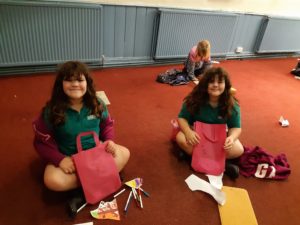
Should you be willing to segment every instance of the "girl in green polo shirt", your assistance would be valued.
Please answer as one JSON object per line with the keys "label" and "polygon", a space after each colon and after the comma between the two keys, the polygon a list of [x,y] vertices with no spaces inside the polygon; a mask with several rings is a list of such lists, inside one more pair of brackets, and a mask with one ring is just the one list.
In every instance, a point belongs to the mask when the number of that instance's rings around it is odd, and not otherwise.
{"label": "girl in green polo shirt", "polygon": [[[231,82],[228,73],[223,68],[220,67],[216,68],[211,68],[206,71],[200,80],[199,83],[185,99],[178,117],[178,124],[181,130],[176,137],[176,141],[182,150],[189,155],[192,155],[193,147],[201,141],[199,136],[192,128],[193,122],[198,121],[210,124],[227,124],[228,130],[227,137],[224,144],[227,159],[233,159],[238,157],[243,154],[244,149],[241,143],[238,139],[241,133],[241,129],[240,108],[237,100],[231,92]],[[235,168],[236,172],[238,173],[238,168]]]}
{"label": "girl in green polo shirt", "polygon": [[[117,144],[113,141],[114,135],[113,122],[104,103],[96,97],[93,81],[85,64],[75,61],[70,61],[63,64],[58,71],[52,92],[52,96],[45,106],[39,118],[32,124],[35,132],[34,144],[35,148],[41,157],[46,163],[44,174],[44,182],[47,188],[54,191],[66,191],[78,188],[80,184],[76,174],[76,169],[71,156],[77,152],[76,142],[76,138],[79,133],[89,131],[94,131],[99,135],[99,140],[108,142],[106,150],[113,155],[114,160],[119,171],[123,169],[127,162],[130,155],[129,150],[125,147]],[[87,136],[82,138],[81,142],[83,149],[93,148],[95,144],[92,136]],[[75,213],[83,199],[77,199],[69,204],[71,213]]]}

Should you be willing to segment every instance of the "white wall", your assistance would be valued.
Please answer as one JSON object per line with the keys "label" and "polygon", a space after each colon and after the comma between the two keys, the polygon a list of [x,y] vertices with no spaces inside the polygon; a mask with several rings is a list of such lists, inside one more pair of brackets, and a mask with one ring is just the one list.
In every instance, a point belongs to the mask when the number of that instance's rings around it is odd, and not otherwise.
{"label": "white wall", "polygon": [[89,2],[102,4],[119,5],[147,6],[154,7],[178,8],[183,9],[212,10],[233,12],[250,13],[262,15],[278,16],[289,17],[300,17],[300,0],[83,0],[75,2]]}

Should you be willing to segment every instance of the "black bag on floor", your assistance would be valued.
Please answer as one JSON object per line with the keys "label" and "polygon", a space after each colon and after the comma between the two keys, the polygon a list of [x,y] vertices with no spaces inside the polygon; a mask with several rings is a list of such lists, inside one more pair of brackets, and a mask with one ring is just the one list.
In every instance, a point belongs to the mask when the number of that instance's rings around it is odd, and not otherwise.
{"label": "black bag on floor", "polygon": [[157,82],[162,83],[169,84],[173,86],[181,85],[189,83],[189,80],[187,74],[179,70],[175,69],[171,69],[169,70],[168,70],[164,73],[159,74],[156,79]]}
{"label": "black bag on floor", "polygon": [[300,59],[298,59],[298,62],[295,68],[293,69],[292,70],[290,73],[296,76],[300,76]]}
{"label": "black bag on floor", "polygon": [[157,77],[156,81],[160,83],[165,83],[169,84],[171,82],[176,79],[177,74],[181,72],[182,71],[180,71],[176,69],[172,69],[168,70],[164,73],[160,73]]}

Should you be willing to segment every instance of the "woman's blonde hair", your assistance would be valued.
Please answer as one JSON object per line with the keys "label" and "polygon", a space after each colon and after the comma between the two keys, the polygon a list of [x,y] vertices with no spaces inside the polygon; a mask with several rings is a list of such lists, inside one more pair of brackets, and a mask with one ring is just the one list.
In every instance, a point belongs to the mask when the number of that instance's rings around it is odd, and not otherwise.
{"label": "woman's blonde hair", "polygon": [[197,45],[197,55],[205,58],[210,57],[210,42],[207,40],[204,40],[200,41]]}

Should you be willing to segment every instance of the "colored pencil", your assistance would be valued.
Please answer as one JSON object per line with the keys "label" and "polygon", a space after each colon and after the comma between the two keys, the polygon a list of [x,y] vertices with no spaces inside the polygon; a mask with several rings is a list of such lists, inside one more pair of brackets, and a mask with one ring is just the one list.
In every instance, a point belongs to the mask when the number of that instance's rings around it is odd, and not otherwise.
{"label": "colored pencil", "polygon": [[150,197],[150,194],[142,189],[143,188],[139,188],[144,194],[145,196]]}
{"label": "colored pencil", "polygon": [[127,214],[129,207],[132,197],[132,192],[131,190],[127,200],[124,210],[125,214]]}
{"label": "colored pencil", "polygon": [[88,203],[84,203],[79,209],[78,207],[77,213],[81,211],[87,204]]}
{"label": "colored pencil", "polygon": [[138,192],[140,203],[141,208],[143,208],[143,204],[142,200],[141,191],[139,187]]}
{"label": "colored pencil", "polygon": [[127,189],[123,188],[122,190],[117,193],[113,196],[115,198],[121,194]]}
{"label": "colored pencil", "polygon": [[133,195],[135,200],[138,207],[140,206],[139,203],[139,201],[136,190],[134,189],[136,188],[132,188]]}

